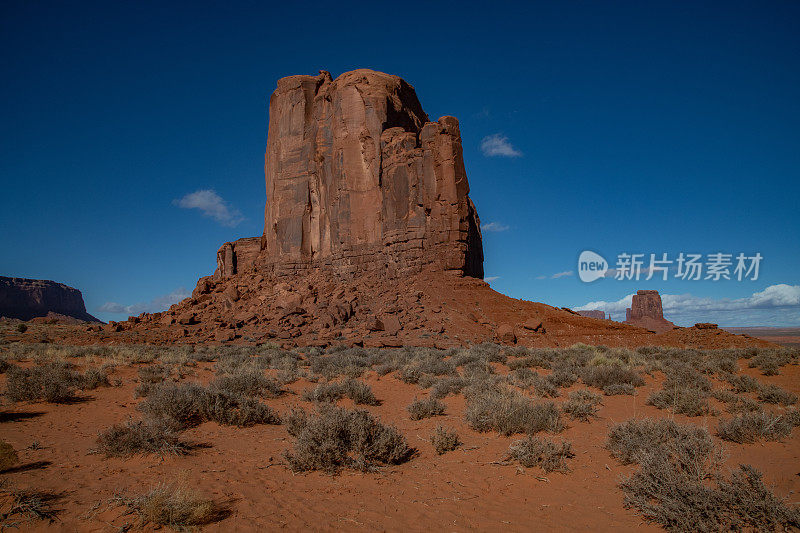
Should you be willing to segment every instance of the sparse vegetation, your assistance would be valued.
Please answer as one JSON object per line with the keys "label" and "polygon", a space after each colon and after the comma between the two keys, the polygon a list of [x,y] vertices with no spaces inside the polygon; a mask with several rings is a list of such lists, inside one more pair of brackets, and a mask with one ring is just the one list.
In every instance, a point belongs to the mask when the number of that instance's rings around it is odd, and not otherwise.
{"label": "sparse vegetation", "polygon": [[21,524],[34,520],[46,520],[52,523],[57,517],[59,511],[53,507],[54,503],[62,498],[61,494],[49,491],[26,489],[28,490],[8,490],[9,500],[0,513],[0,530],[7,528],[18,528]]}
{"label": "sparse vegetation", "polygon": [[798,399],[796,395],[785,390],[774,384],[762,385],[758,390],[757,396],[759,400],[765,403],[787,406],[796,404]]}
{"label": "sparse vegetation", "polygon": [[540,437],[529,437],[513,442],[508,450],[506,460],[513,460],[518,462],[523,466],[527,468],[539,466],[546,472],[568,472],[567,459],[574,457],[571,444],[568,440],[557,443]]}
{"label": "sparse vegetation", "polygon": [[360,470],[371,470],[381,465],[398,464],[408,460],[413,452],[402,435],[393,427],[383,425],[365,410],[349,410],[329,405],[320,405],[315,414],[309,415],[301,409],[293,409],[287,417],[287,429],[295,439],[294,450],[285,452],[285,457],[292,471],[322,470],[332,474],[345,467]]}
{"label": "sparse vegetation", "polygon": [[445,406],[441,401],[431,397],[432,398],[420,399],[416,399],[406,408],[412,420],[417,420],[445,414]]}
{"label": "sparse vegetation", "polygon": [[437,454],[441,455],[449,451],[452,451],[458,448],[462,443],[456,431],[451,429],[438,426],[431,435],[430,439]]}
{"label": "sparse vegetation", "polygon": [[636,394],[636,390],[634,386],[630,384],[624,383],[622,384],[610,384],[603,387],[603,391],[604,395],[608,396],[621,395],[628,395],[632,396]]}

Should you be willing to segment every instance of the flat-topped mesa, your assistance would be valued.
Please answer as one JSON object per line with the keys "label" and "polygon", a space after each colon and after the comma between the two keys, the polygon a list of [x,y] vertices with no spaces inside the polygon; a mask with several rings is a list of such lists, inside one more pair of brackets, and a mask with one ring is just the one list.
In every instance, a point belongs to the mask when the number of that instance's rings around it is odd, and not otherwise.
{"label": "flat-topped mesa", "polygon": [[100,322],[97,318],[87,313],[81,292],[77,289],[54,281],[0,276],[0,317],[13,318],[28,320],[39,317],[57,316],[68,317],[83,321],[94,322]]}
{"label": "flat-topped mesa", "polygon": [[343,74],[334,80],[323,70],[316,76],[292,76],[281,79],[271,97],[268,140],[265,158],[266,203],[264,231],[256,252],[254,238],[224,244],[218,255],[218,276],[228,276],[253,267],[280,275],[321,267],[345,277],[372,271],[390,276],[429,268],[483,278],[483,253],[478,214],[470,198],[457,118],[445,117],[430,123],[412,86],[397,76],[361,69]]}
{"label": "flat-topped mesa", "polygon": [[638,290],[636,295],[632,296],[632,303],[631,308],[626,309],[626,318],[625,322],[637,326],[646,328],[656,332],[661,332],[668,331],[674,328],[674,324],[663,317],[663,313],[662,300],[657,290]]}

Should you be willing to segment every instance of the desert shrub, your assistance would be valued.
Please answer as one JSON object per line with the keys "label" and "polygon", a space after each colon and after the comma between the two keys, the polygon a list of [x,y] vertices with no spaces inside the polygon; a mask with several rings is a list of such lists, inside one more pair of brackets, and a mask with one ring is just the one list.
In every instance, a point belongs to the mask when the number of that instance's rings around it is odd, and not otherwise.
{"label": "desert shrub", "polygon": [[504,390],[496,391],[490,389],[468,397],[465,418],[472,428],[482,432],[494,430],[506,436],[516,433],[525,433],[532,434],[542,431],[560,432],[564,427],[559,411],[553,402],[545,402],[535,403],[530,399],[518,393]]}
{"label": "desert shrub", "polygon": [[628,385],[632,387],[637,387],[645,384],[643,379],[635,370],[619,366],[605,365],[603,366],[588,366],[580,370],[580,379],[588,386],[595,387],[601,389],[615,385]]}
{"label": "desert shrub", "polygon": [[720,401],[725,403],[727,412],[737,413],[761,411],[763,410],[762,406],[756,401],[746,396],[727,390],[715,390],[711,392],[711,396]]}
{"label": "desert shrub", "polygon": [[796,404],[798,399],[796,395],[783,389],[778,386],[773,384],[761,386],[758,391],[757,396],[759,400],[765,403],[778,404],[786,406]]}
{"label": "desert shrub", "polygon": [[180,440],[178,428],[164,419],[149,420],[137,421],[129,420],[124,423],[115,425],[99,434],[97,441],[99,451],[110,457],[125,457],[137,454],[148,454],[153,453],[161,455],[172,454],[185,454],[190,447]]}
{"label": "desert shrub", "polygon": [[312,389],[304,391],[302,398],[308,401],[321,402],[334,402],[346,397],[352,400],[354,403],[362,405],[378,405],[379,401],[375,398],[370,386],[360,381],[351,379],[340,382],[331,382],[318,385]]}
{"label": "desert shrub", "polygon": [[438,426],[431,435],[430,439],[437,454],[441,455],[449,451],[452,451],[458,448],[462,443],[456,431],[452,429],[445,428],[441,426]]}
{"label": "desert shrub", "polygon": [[674,364],[663,369],[665,376],[665,380],[663,386],[664,390],[685,389],[692,389],[706,392],[711,390],[711,384],[708,378],[689,366],[684,364]]}
{"label": "desert shrub", "polygon": [[418,420],[444,414],[445,410],[445,405],[437,399],[430,397],[432,398],[420,399],[416,399],[407,407],[411,420]]}
{"label": "desert shrub", "polygon": [[432,386],[431,393],[431,397],[441,399],[446,397],[451,394],[457,394],[461,392],[467,384],[466,380],[459,376],[446,376],[441,378]]}
{"label": "desert shrub", "polygon": [[159,484],[147,493],[134,498],[118,495],[115,500],[126,506],[129,512],[138,514],[141,526],[152,524],[159,526],[166,526],[179,531],[192,529],[222,520],[230,514],[229,510],[213,501],[202,497],[195,491],[189,488],[186,482]]}
{"label": "desert shrub", "polygon": [[46,365],[27,369],[18,367],[11,367],[7,373],[7,385],[6,396],[12,401],[29,401],[43,399],[48,402],[55,403],[69,402],[75,398],[74,385],[75,381],[66,365]]}
{"label": "desert shrub", "polygon": [[[661,524],[665,529],[675,531],[699,531],[704,532],[752,530],[767,531],[800,527],[800,513],[775,496],[763,483],[760,473],[749,465],[741,465],[728,479],[716,473],[717,465],[707,457],[694,455],[679,457],[671,449],[660,449],[643,457],[640,469],[622,482],[620,486],[625,494],[625,505],[634,507],[646,518]],[[711,478],[713,483],[704,482],[704,478]]]}
{"label": "desert shrub", "polygon": [[550,374],[545,377],[547,381],[556,387],[568,387],[575,383],[578,379],[578,376],[568,368],[555,368]]}
{"label": "desert shrub", "polygon": [[619,383],[615,384],[610,384],[603,387],[603,391],[604,395],[608,396],[621,395],[635,395],[636,391],[635,387],[631,384],[625,383]]}
{"label": "desert shrub", "polygon": [[470,362],[463,365],[462,372],[463,377],[470,380],[486,379],[495,373],[494,369],[486,361],[478,361]]}
{"label": "desert shrub", "polygon": [[280,418],[270,407],[251,397],[207,389],[195,383],[179,384],[171,384],[158,387],[139,405],[139,409],[150,418],[162,418],[182,428],[190,427],[205,421],[214,421],[221,424],[246,427],[257,424],[280,424]]}
{"label": "desert shrub", "polygon": [[783,349],[777,350],[770,349],[763,350],[749,360],[748,366],[751,368],[759,368],[762,374],[768,376],[780,374],[781,367],[794,362],[797,358],[797,352]]}
{"label": "desert shrub", "polygon": [[663,390],[652,393],[648,398],[647,403],[661,409],[668,409],[676,413],[688,416],[699,416],[710,413],[711,410],[706,393],[698,389],[674,389],[670,390]]}
{"label": "desert shrub", "polygon": [[161,364],[156,364],[150,365],[138,369],[138,375],[140,383],[148,383],[155,384],[160,383],[168,379],[172,371],[171,367]]}
{"label": "desert shrub", "polygon": [[292,471],[322,470],[334,474],[344,467],[362,470],[371,470],[380,465],[399,464],[409,459],[413,452],[402,435],[393,427],[383,425],[364,410],[349,410],[329,405],[321,405],[313,415],[301,414],[299,409],[295,409],[288,417],[287,429],[295,439],[293,451],[285,453],[285,457]]}
{"label": "desert shrub", "polygon": [[558,357],[558,351],[551,349],[532,349],[527,351],[527,355],[521,358],[508,361],[507,365],[511,370],[515,370],[519,368],[529,368],[536,367],[546,369],[550,368],[550,363]]}
{"label": "desert shrub", "polygon": [[567,459],[574,457],[570,441],[563,441],[556,443],[550,440],[537,437],[528,436],[527,438],[515,441],[510,446],[506,455],[506,460],[513,460],[518,462],[524,467],[528,468],[538,466],[548,473],[553,471],[568,472]]}
{"label": "desert shrub", "polygon": [[209,383],[209,389],[216,391],[237,395],[252,396],[258,396],[266,398],[275,398],[279,396],[284,392],[281,387],[281,385],[277,380],[266,377],[260,370],[243,370],[217,377]]}
{"label": "desert shrub", "polygon": [[4,441],[0,441],[0,472],[4,471],[16,465],[19,461],[18,455],[14,448],[8,443]]}
{"label": "desert shrub", "polygon": [[729,374],[724,376],[725,381],[729,383],[734,391],[738,393],[751,392],[757,391],[761,385],[758,380],[750,376],[746,375]]}
{"label": "desert shrub", "polygon": [[569,393],[568,401],[562,406],[562,410],[574,419],[586,421],[595,416],[597,411],[597,405],[601,403],[600,395],[597,394],[587,389],[573,391]]}
{"label": "desert shrub", "polygon": [[651,449],[668,447],[677,450],[681,454],[697,454],[704,455],[710,453],[714,447],[713,440],[706,429],[690,425],[680,425],[671,420],[663,419],[657,420],[646,418],[644,419],[632,419],[613,426],[609,433],[607,447],[613,456],[623,464],[628,464],[640,462],[640,457],[644,454],[649,453]]}
{"label": "desert shrub", "polygon": [[717,428],[717,435],[722,439],[738,443],[752,443],[762,440],[772,441],[779,440],[791,434],[793,427],[792,421],[783,416],[760,411],[760,412],[745,413],[729,419],[720,421]]}
{"label": "desert shrub", "polygon": [[311,363],[310,368],[311,372],[321,375],[327,380],[331,380],[339,376],[354,378],[360,377],[370,365],[368,360],[369,354],[362,348],[355,347],[353,348],[347,348],[329,352],[328,354],[316,356],[310,359]]}
{"label": "desert shrub", "polygon": [[706,352],[699,366],[701,371],[708,374],[734,374],[738,372],[738,355],[727,350],[712,350]]}

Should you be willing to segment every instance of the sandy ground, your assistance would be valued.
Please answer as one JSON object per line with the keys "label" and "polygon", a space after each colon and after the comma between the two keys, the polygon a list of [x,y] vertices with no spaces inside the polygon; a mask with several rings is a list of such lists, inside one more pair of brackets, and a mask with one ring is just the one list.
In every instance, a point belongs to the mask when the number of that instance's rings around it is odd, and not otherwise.
{"label": "sandy ground", "polygon": [[[3,406],[2,438],[19,450],[24,467],[2,475],[3,482],[14,487],[52,490],[64,494],[56,506],[61,510],[55,523],[30,522],[23,530],[112,531],[132,525],[136,518],[108,501],[117,493],[139,494],[159,483],[183,477],[202,494],[230,505],[231,516],[206,528],[210,531],[269,530],[383,530],[510,531],[549,530],[566,531],[603,530],[657,530],[658,526],[643,521],[633,510],[624,508],[622,492],[616,487],[618,480],[636,467],[622,467],[603,446],[610,426],[630,418],[670,415],[643,403],[649,393],[660,388],[659,379],[651,380],[633,396],[605,397],[597,418],[590,422],[570,421],[568,429],[552,438],[571,440],[576,457],[570,461],[571,473],[545,473],[537,468],[526,469],[500,461],[509,444],[517,438],[474,432],[464,422],[464,397],[446,397],[447,415],[419,421],[410,420],[404,407],[427,392],[389,376],[379,378],[372,370],[364,376],[382,405],[366,408],[386,423],[394,424],[419,452],[410,462],[373,473],[344,471],[336,477],[320,473],[294,474],[283,464],[282,453],[293,443],[284,426],[228,427],[209,422],[185,432],[184,437],[208,446],[181,457],[138,456],[130,459],[110,459],[92,452],[98,432],[137,414],[134,397],[138,367],[116,367],[111,377],[122,381],[121,386],[87,392],[85,401],[72,404],[21,403]],[[763,472],[766,485],[791,502],[800,502],[800,429],[785,441],[744,445],[727,444],[730,468],[748,462]],[[464,444],[460,449],[438,456],[427,438],[439,424],[456,428]],[[742,371],[766,383],[774,383],[800,395],[800,366],[788,366],[777,376],[761,376],[753,368]],[[296,404],[312,406],[293,393],[267,402],[281,413]],[[188,379],[206,382],[213,376],[213,363],[202,363]],[[676,416],[677,421],[707,426],[713,431],[719,418],[713,416],[692,418]],[[296,393],[314,385],[302,379],[287,387]],[[31,418],[15,418],[15,413],[27,413]],[[722,404],[711,401],[724,414]],[[500,373],[507,368],[493,364]],[[339,403],[349,407],[349,399]]]}

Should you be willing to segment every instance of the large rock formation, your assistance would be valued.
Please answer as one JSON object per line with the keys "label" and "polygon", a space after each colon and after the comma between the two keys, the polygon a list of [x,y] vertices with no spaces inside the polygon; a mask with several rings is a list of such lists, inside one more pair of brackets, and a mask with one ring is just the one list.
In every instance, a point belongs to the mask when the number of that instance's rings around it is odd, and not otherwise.
{"label": "large rock formation", "polygon": [[6,277],[0,276],[0,316],[8,318],[15,318],[23,320],[29,320],[33,318],[60,315],[85,321],[100,322],[86,311],[81,291],[63,284],[52,281]]}
{"label": "large rock formation", "polygon": [[577,313],[581,316],[590,318],[601,319],[605,319],[605,312],[601,310],[578,310]]}
{"label": "large rock formation", "polygon": [[657,290],[638,290],[636,295],[633,296],[631,308],[626,309],[626,323],[645,328],[659,333],[670,330],[674,328],[674,324],[663,317],[663,310],[661,298]]}
{"label": "large rock formation", "polygon": [[253,269],[280,275],[321,267],[343,278],[372,271],[391,277],[431,267],[483,278],[483,257],[479,218],[469,195],[469,187],[464,165],[458,119],[443,116],[436,122],[429,121],[412,86],[396,76],[364,69],[345,73],[333,80],[325,70],[317,76],[300,75],[282,78],[271,97],[268,140],[265,158],[266,200],[264,232],[260,240],[250,238],[224,244],[218,253],[218,278]]}

